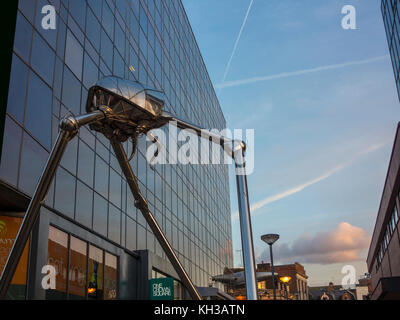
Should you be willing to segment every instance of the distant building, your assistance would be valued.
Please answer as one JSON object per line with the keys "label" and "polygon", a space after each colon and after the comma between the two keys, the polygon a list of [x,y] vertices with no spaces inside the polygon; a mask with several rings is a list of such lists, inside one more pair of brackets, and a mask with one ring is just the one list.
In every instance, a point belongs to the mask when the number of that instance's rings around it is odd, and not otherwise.
{"label": "distant building", "polygon": [[400,123],[397,129],[391,157],[377,217],[367,259],[368,272],[371,274],[371,282],[372,290],[371,299],[400,299],[400,240],[399,219],[400,197],[400,132]]}
{"label": "distant building", "polygon": [[334,285],[331,281],[328,286],[313,287],[309,287],[310,300],[356,300],[356,289],[346,289],[339,285]]}
{"label": "distant building", "polygon": [[[287,265],[274,266],[276,295],[277,300],[308,300],[308,290],[307,281],[308,277],[303,266],[297,262],[293,264]],[[261,275],[272,272],[270,263],[263,263],[257,265],[258,291],[260,301],[261,300],[273,300],[273,293],[272,276],[265,277]],[[246,299],[246,291],[245,284],[240,281],[233,280],[231,283],[225,283],[227,293],[239,300]],[[240,274],[243,270],[243,268],[227,268],[223,271],[225,275],[234,274]],[[292,278],[286,286],[279,280],[279,279],[285,276]]]}

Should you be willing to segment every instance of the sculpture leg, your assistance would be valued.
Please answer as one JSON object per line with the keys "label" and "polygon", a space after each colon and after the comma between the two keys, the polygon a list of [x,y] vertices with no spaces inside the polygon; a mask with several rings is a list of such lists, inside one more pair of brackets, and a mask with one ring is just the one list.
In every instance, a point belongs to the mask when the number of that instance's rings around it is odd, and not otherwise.
{"label": "sculpture leg", "polygon": [[25,215],[2,273],[0,281],[0,299],[4,299],[7,293],[8,287],[11,282],[28,239],[40,212],[40,207],[46,196],[53,180],[60,162],[69,142],[74,138],[81,126],[101,119],[106,116],[102,111],[97,111],[92,113],[74,118],[70,117],[62,120],[60,124],[60,130],[54,146],[50,154],[46,164],[28,207]]}
{"label": "sculpture leg", "polygon": [[164,234],[156,220],[150,211],[147,202],[143,197],[138,186],[138,184],[125,152],[121,143],[115,139],[111,139],[112,146],[121,168],[126,178],[131,191],[135,199],[135,205],[140,210],[158,241],[166,254],[168,258],[193,300],[201,300],[201,296],[200,296],[188,275],[180,262],[168,240]]}

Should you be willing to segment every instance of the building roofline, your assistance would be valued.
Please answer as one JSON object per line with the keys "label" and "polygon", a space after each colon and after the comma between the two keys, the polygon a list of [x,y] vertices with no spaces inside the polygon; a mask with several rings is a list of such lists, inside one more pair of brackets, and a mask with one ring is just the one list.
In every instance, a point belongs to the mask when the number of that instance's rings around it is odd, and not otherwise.
{"label": "building roofline", "polygon": [[400,138],[400,122],[398,122],[393,145],[392,148],[390,159],[387,171],[384,185],[378,211],[377,214],[374,229],[371,240],[370,245],[367,256],[367,260],[366,260],[368,268],[368,271],[371,271],[373,261],[372,259],[376,254],[378,247],[377,245],[378,241],[375,242],[375,245],[372,249],[373,241],[376,237],[381,238],[382,236],[383,231],[382,229],[378,231],[377,229],[378,225],[377,226],[379,215],[380,213],[382,208],[384,195],[386,189],[388,185],[389,174],[391,166],[393,162],[394,153],[396,145],[399,144],[400,146],[400,141],[398,141]]}

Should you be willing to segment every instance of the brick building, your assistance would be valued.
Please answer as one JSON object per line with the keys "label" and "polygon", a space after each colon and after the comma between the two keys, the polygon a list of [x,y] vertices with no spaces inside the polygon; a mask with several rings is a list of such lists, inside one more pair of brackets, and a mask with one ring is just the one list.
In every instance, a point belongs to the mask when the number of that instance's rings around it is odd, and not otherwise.
{"label": "brick building", "polygon": [[[287,299],[294,300],[308,300],[308,290],[307,281],[308,277],[304,268],[302,265],[296,262],[294,264],[274,266],[276,295],[277,300],[283,300]],[[273,300],[272,277],[268,277],[267,279],[259,280],[258,283],[258,292],[260,300]],[[226,285],[226,292],[238,299],[245,299],[246,295],[246,289],[244,284],[231,283]],[[270,263],[263,263],[257,265],[256,272],[271,272],[271,267]],[[243,268],[226,268],[223,274],[228,274],[243,271]],[[279,279],[286,276],[291,278],[286,287]]]}

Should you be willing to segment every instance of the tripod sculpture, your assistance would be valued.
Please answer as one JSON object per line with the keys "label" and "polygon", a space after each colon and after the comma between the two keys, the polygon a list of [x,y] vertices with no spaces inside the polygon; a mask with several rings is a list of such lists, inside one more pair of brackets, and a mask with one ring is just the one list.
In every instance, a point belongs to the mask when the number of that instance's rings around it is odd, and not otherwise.
{"label": "tripod sculpture", "polygon": [[82,126],[89,125],[90,129],[102,133],[109,139],[120,166],[135,200],[134,204],[141,212],[192,299],[200,301],[201,297],[179,260],[165,235],[149,209],[148,203],[141,193],[137,181],[122,144],[130,138],[133,142],[132,159],[136,149],[138,135],[147,134],[150,130],[159,128],[172,121],[181,129],[190,129],[195,131],[197,135],[218,142],[235,161],[236,168],[242,171],[241,175],[236,174],[245,272],[248,299],[257,300],[257,288],[255,270],[254,253],[247,186],[244,163],[245,144],[241,141],[233,140],[206,131],[195,125],[177,118],[163,110],[165,98],[162,92],[145,88],[141,83],[114,77],[107,77],[97,82],[89,91],[86,107],[87,114],[79,116],[71,116],[61,120],[59,133],[33,195],[5,266],[0,281],[0,299],[4,299],[27,241],[39,214],[41,205],[45,198],[67,146],[70,141],[76,136]]}

